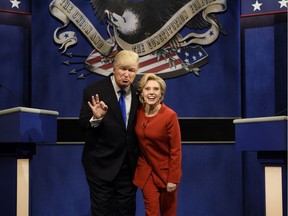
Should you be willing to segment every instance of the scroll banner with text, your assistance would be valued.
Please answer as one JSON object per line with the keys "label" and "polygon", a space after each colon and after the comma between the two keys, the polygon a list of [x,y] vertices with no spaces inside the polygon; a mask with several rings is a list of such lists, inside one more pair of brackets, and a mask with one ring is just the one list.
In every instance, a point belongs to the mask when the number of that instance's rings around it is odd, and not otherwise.
{"label": "scroll banner with text", "polygon": [[[167,21],[163,27],[146,39],[134,44],[127,43],[124,38],[120,38],[116,28],[114,26],[113,30],[114,36],[106,40],[103,38],[94,26],[84,14],[69,0],[53,0],[49,7],[51,14],[64,23],[63,26],[57,28],[54,33],[54,42],[59,43],[65,52],[68,47],[77,43],[76,33],[70,32],[59,33],[59,31],[65,28],[71,21],[85,36],[93,47],[100,53],[107,56],[111,53],[116,42],[118,46],[124,49],[135,51],[140,56],[144,56],[154,52],[169,42],[179,31],[183,29],[188,22],[196,15],[201,12],[204,19],[211,24],[210,28],[204,33],[199,34],[191,32],[179,41],[180,46],[186,46],[190,44],[208,45],[215,41],[218,37],[219,33],[219,29],[217,23],[207,15],[214,13],[218,13],[226,10],[226,0],[192,0],[185,5]],[[213,34],[209,34],[212,32],[213,30]]]}

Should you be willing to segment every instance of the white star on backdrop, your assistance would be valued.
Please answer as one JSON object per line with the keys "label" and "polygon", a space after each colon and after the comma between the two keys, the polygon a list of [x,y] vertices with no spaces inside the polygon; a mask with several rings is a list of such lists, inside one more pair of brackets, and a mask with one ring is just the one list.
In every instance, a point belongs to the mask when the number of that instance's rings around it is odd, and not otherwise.
{"label": "white star on backdrop", "polygon": [[21,1],[14,0],[10,0],[10,1],[12,4],[11,8],[14,8],[15,7],[19,9],[19,3],[20,5]]}
{"label": "white star on backdrop", "polygon": [[259,3],[258,0],[256,0],[255,4],[252,4],[252,5],[254,8],[253,12],[254,11],[258,10],[261,11],[260,7],[262,4],[263,3]]}
{"label": "white star on backdrop", "polygon": [[282,0],[277,2],[280,4],[280,8],[284,7],[288,8],[287,7],[288,0]]}

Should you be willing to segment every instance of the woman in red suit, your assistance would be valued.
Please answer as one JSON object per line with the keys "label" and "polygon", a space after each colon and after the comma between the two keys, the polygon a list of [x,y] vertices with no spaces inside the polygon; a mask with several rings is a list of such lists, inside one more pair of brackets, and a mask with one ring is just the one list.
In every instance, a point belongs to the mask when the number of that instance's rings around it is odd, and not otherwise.
{"label": "woman in red suit", "polygon": [[141,153],[138,159],[136,171],[132,182],[142,190],[145,206],[145,216],[159,216],[159,212],[163,216],[176,216],[178,186],[182,174],[181,169],[181,160],[182,156],[181,147],[181,139],[180,128],[176,112],[162,103],[166,89],[166,85],[163,79],[154,74],[145,74],[138,83],[139,99],[142,105],[137,109],[137,121],[135,129],[141,149]]}

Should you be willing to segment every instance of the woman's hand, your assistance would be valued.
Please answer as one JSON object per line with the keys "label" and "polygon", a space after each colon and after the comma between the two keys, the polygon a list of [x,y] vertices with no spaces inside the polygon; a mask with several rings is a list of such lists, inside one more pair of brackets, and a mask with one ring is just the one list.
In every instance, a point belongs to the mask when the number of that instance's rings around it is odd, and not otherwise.
{"label": "woman's hand", "polygon": [[176,184],[168,182],[166,187],[167,191],[168,192],[172,192],[176,190],[177,186]]}

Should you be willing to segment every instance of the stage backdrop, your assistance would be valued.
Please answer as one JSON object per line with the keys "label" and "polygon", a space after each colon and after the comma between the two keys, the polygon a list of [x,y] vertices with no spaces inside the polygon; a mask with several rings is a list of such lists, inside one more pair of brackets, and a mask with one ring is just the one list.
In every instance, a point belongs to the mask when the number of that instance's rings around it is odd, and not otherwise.
{"label": "stage backdrop", "polygon": [[[240,75],[239,34],[239,1],[227,1],[227,8],[224,7],[222,12],[213,13],[213,15],[221,27],[221,31],[216,39],[209,44],[201,46],[201,50],[204,56],[198,68],[201,71],[182,73],[170,73],[165,74],[167,85],[167,92],[165,96],[165,103],[175,109],[179,117],[236,117],[240,115],[240,90],[239,79]],[[104,76],[84,68],[84,63],[91,52],[95,49],[88,40],[86,35],[73,22],[77,24],[77,20],[70,20],[65,28],[56,34],[65,33],[74,32],[77,36],[77,43],[67,48],[65,53],[63,47],[61,50],[59,44],[55,43],[54,35],[56,28],[63,26],[63,22],[54,16],[55,12],[50,13],[49,7],[51,0],[33,1],[32,6],[32,59],[31,106],[37,108],[56,110],[60,113],[60,117],[77,117],[80,109],[83,87],[90,83]],[[86,17],[86,22],[90,21],[98,32],[105,40],[109,39],[106,22],[101,23],[96,17],[89,1],[75,0],[70,2]],[[178,33],[183,37],[194,31],[185,26]],[[51,11],[60,10],[54,4]],[[213,34],[213,30],[205,30],[201,31]]]}
{"label": "stage backdrop", "polygon": [[[240,0],[220,1],[192,1],[188,7],[197,14],[198,8],[206,7],[199,2],[216,2],[220,4],[209,17],[221,29],[198,29],[195,33],[203,33],[207,41],[210,35],[213,40],[197,47],[189,45],[186,51],[190,56],[189,62],[185,62],[185,53],[170,53],[169,47],[164,47],[159,54],[164,55],[175,70],[164,74],[168,87],[164,102],[174,109],[180,117],[258,117],[258,115],[286,114],[287,94],[287,50],[282,48],[287,46],[287,40],[280,36],[287,35],[287,21],[280,20],[276,17],[262,14],[273,7],[265,7],[270,0],[265,0],[261,4],[254,0],[242,0],[244,16],[254,13],[265,20],[264,25],[257,19],[247,19],[242,27],[242,54],[240,58]],[[84,68],[86,62],[95,69],[97,56],[95,49],[87,39],[87,34],[92,31],[92,24],[104,40],[108,40],[115,32],[113,28],[107,32],[107,21],[101,23],[95,16],[89,0],[55,1],[50,0],[34,1],[17,1],[3,0],[0,4],[0,37],[1,41],[0,58],[1,63],[0,84],[0,110],[21,105],[36,108],[56,110],[60,113],[60,117],[78,117],[83,89],[87,84],[103,77],[100,70],[91,73],[91,68]],[[257,154],[254,152],[247,154],[235,150],[234,143],[211,142],[213,143],[188,143],[183,145],[183,175],[179,196],[179,215],[201,215],[216,216],[245,215],[252,216],[264,214],[263,185],[263,168],[257,160]],[[83,169],[80,163],[82,144],[52,144],[50,145],[37,145],[37,151],[31,163],[31,211],[33,215],[89,215],[89,197]],[[4,197],[0,200],[8,205],[1,205],[1,211],[10,215],[15,214],[15,175],[5,175],[1,185]],[[188,19],[191,15],[181,11],[176,16],[170,27],[163,30],[157,39],[150,41],[151,49],[159,43]],[[77,8],[76,16],[65,19],[66,15],[55,17],[55,8],[50,6],[52,2],[60,4],[68,12]],[[1,173],[8,173],[8,170],[15,169],[15,160],[4,158],[0,163]],[[138,215],[144,215],[143,202],[138,192],[137,207]],[[179,37],[187,36],[192,30],[185,25],[179,32]],[[55,36],[61,39],[71,39],[60,49],[60,43],[55,42]],[[101,48],[101,39],[94,31],[93,42]],[[179,62],[183,61],[190,72],[185,73],[179,67]],[[288,10],[283,1],[273,1],[279,8]],[[133,48],[142,54],[144,48],[139,44]],[[65,22],[67,26],[55,33]],[[8,191],[13,192],[11,196],[5,196]],[[242,57],[242,69],[240,74],[240,61]],[[90,25],[83,21],[89,20]],[[82,26],[83,33],[78,26]],[[129,42],[134,41],[129,37]],[[157,28],[152,32],[158,32]],[[124,42],[120,40],[122,47]],[[124,35],[119,33],[120,38]],[[109,59],[103,58],[104,62]],[[192,129],[191,134],[196,132]],[[171,1],[177,3],[181,1]]]}

